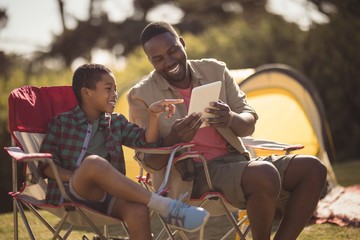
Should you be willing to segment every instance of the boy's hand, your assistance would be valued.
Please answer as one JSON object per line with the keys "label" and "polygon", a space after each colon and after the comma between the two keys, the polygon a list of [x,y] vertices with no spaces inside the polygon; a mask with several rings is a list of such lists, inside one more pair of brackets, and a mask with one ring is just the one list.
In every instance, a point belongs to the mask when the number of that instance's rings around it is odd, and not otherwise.
{"label": "boy's hand", "polygon": [[175,113],[176,108],[175,104],[183,103],[185,101],[182,99],[162,99],[164,100],[157,101],[150,105],[149,110],[150,114],[154,114],[154,115],[158,116],[163,112],[167,112],[166,118],[168,118],[172,117]]}

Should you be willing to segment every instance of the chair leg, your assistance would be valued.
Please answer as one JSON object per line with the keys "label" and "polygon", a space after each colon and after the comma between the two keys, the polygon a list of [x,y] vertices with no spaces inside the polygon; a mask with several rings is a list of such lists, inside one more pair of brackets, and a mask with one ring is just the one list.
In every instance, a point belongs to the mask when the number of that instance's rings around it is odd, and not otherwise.
{"label": "chair leg", "polygon": [[234,217],[228,210],[229,209],[227,209],[225,204],[221,198],[218,198],[218,199],[220,203],[223,208],[226,215],[231,224],[236,231],[238,235],[239,235],[241,240],[246,240],[244,235],[241,231],[237,223],[237,222]]}
{"label": "chair leg", "polygon": [[13,199],[13,226],[14,240],[18,240],[18,211],[16,203],[16,199]]}
{"label": "chair leg", "polygon": [[71,233],[74,227],[74,226],[75,225],[71,224],[64,235],[63,236],[64,240],[65,238],[66,240]]}
{"label": "chair leg", "polygon": [[[69,233],[69,228],[68,230],[65,236],[67,236],[65,237],[61,237],[59,234],[59,233],[66,218],[61,221],[63,223],[59,224],[59,225],[57,230],[50,225],[40,214],[33,206],[24,202],[23,203],[37,218],[39,220],[47,227],[49,231],[50,231],[54,234],[56,234],[54,239],[59,238],[57,239],[63,240],[67,238],[70,233],[72,229],[71,229]],[[55,233],[58,232],[57,234]]]}
{"label": "chair leg", "polygon": [[122,221],[121,223],[124,230],[127,236],[129,236],[129,233],[127,225]]}
{"label": "chair leg", "polygon": [[164,235],[165,231],[169,237],[168,239],[175,240],[175,235],[176,231],[172,232],[172,231],[169,227],[163,220],[160,216],[159,218],[160,220],[163,226],[163,227],[159,234],[158,235],[157,239],[161,239],[159,238]]}
{"label": "chair leg", "polygon": [[58,225],[56,230],[53,236],[52,240],[55,240],[57,238],[61,238],[60,234],[59,236],[62,227],[64,223],[65,223],[67,218],[69,214],[67,211],[66,213],[62,218]]}
{"label": "chair leg", "polygon": [[183,240],[188,240],[188,238],[183,231],[177,231],[177,234],[182,237]]}
{"label": "chair leg", "polygon": [[29,224],[25,215],[24,210],[21,204],[16,200],[15,201],[16,207],[18,210],[21,216],[28,233],[30,237],[30,239],[35,240],[35,238]]}
{"label": "chair leg", "polygon": [[53,234],[57,231],[45,220],[33,206],[25,203],[23,204],[40,220]]}
{"label": "chair leg", "polygon": [[203,240],[204,238],[204,230],[205,226],[203,226],[199,231],[199,240]]}
{"label": "chair leg", "polygon": [[106,238],[102,232],[101,234],[101,232],[88,217],[80,208],[75,209],[77,210],[77,211],[91,228],[91,229],[95,231],[98,236],[103,240],[106,240]]}
{"label": "chair leg", "polygon": [[104,236],[107,237],[109,236],[109,230],[107,225],[104,225],[103,230],[104,228]]}

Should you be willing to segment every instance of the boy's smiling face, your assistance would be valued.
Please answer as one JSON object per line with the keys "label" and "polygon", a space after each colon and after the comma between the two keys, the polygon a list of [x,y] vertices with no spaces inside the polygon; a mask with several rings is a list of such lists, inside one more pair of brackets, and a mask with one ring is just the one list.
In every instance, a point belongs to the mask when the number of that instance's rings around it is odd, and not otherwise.
{"label": "boy's smiling face", "polygon": [[85,113],[90,120],[94,120],[99,118],[103,113],[112,113],[114,110],[116,102],[118,97],[117,92],[117,87],[115,79],[113,74],[101,74],[101,80],[96,83],[96,88],[92,89],[84,88],[84,93],[83,98],[84,102],[82,107]]}

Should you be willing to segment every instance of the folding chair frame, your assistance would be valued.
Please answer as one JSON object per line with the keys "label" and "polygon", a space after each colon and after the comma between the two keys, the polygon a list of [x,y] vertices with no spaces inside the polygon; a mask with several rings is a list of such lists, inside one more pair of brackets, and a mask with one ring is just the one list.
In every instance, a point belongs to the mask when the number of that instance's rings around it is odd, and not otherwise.
{"label": "folding chair frame", "polygon": [[[82,205],[74,202],[67,195],[63,184],[60,179],[58,172],[52,159],[52,155],[45,153],[34,153],[26,154],[18,147],[9,147],[5,148],[12,158],[13,170],[13,192],[11,194],[13,198],[14,232],[14,239],[18,239],[18,213],[20,214],[31,240],[36,238],[33,233],[24,211],[22,205],[26,206],[48,229],[50,231],[54,234],[52,239],[66,239],[72,231],[75,225],[70,222],[70,225],[63,236],[59,236],[64,225],[67,221],[71,213],[77,213],[86,224],[93,231],[102,239],[107,239],[108,229],[106,225],[104,225],[104,235],[92,221],[84,210],[95,212]],[[40,204],[33,199],[21,195],[21,191],[17,191],[17,168],[18,164],[30,164],[36,161],[43,161],[48,163],[52,169],[55,175],[55,178],[63,195],[67,202],[55,207],[43,204]],[[42,208],[45,206],[45,208],[53,207],[58,208],[64,208],[64,214],[56,228],[52,227],[41,215],[34,206]],[[122,224],[126,232],[126,227],[121,220],[114,219],[112,223]],[[105,218],[111,218],[104,215]]]}
{"label": "folding chair frame", "polygon": [[[206,160],[202,155],[189,149],[195,144],[191,142],[187,143],[177,144],[171,147],[157,149],[148,153],[159,154],[170,154],[165,171],[163,182],[157,190],[154,189],[151,183],[151,178],[148,172],[145,176],[141,165],[141,161],[135,154],[134,158],[140,163],[140,173],[138,177],[139,183],[143,185],[147,189],[151,191],[155,191],[159,194],[163,194],[170,190],[167,187],[170,175],[170,172],[175,162],[184,160],[190,158],[196,158],[200,159],[203,165],[207,183],[211,191],[205,194],[199,199],[191,199],[189,204],[203,207],[208,210],[205,205],[211,202],[215,202],[222,211],[222,215],[225,215],[233,228],[225,234],[220,240],[224,240],[235,231],[238,237],[242,240],[246,240],[246,236],[250,233],[251,229],[248,223],[248,219],[245,213],[241,219],[236,220],[231,211],[244,211],[246,214],[246,210],[238,209],[231,205],[221,193],[215,191],[211,179],[208,169]],[[256,140],[250,137],[245,139],[247,149],[254,153],[254,148],[263,149],[268,151],[281,152],[288,155],[291,151],[302,149],[303,145],[292,145],[265,140]],[[163,225],[163,228],[156,239],[160,239],[164,232],[166,232],[171,240],[176,238],[174,237],[178,234],[184,239],[188,239],[183,231],[171,231],[171,227],[162,221]],[[203,228],[199,234],[199,239],[203,239]],[[185,149],[189,150],[178,156],[176,154]]]}
{"label": "folding chair frame", "polygon": [[[12,91],[9,97],[9,127],[12,138],[12,147],[5,148],[12,158],[12,192],[9,193],[13,200],[13,209],[14,239],[18,240],[19,236],[18,228],[19,226],[19,213],[23,221],[26,229],[31,239],[36,239],[25,214],[23,206],[29,209],[50,231],[53,235],[53,239],[66,239],[70,234],[74,226],[89,226],[91,230],[97,234],[101,239],[105,239],[108,234],[108,227],[104,224],[118,224],[123,226],[126,233],[126,226],[119,220],[92,210],[83,205],[71,201],[67,195],[61,182],[50,154],[42,153],[37,153],[45,131],[47,123],[56,115],[62,112],[71,110],[78,103],[70,86],[65,86],[45,87],[23,86]],[[57,206],[45,204],[44,197],[46,189],[46,182],[39,177],[35,163],[37,161],[46,161],[52,168],[56,176],[56,180],[60,188],[62,195],[68,202]],[[37,208],[44,209],[61,218],[61,220],[56,228],[52,227],[39,212]],[[28,188],[32,189],[37,188],[40,198],[38,199],[28,194]],[[66,221],[70,226],[61,237],[60,233]],[[18,180],[20,175],[25,178],[19,190]],[[18,170],[19,165],[23,167],[24,172],[19,173]],[[104,226],[104,235],[99,229],[97,226]],[[31,171],[31,178],[27,179],[27,170]],[[40,119],[38,114],[41,114]]]}
{"label": "folding chair frame", "polygon": [[[166,168],[165,173],[164,179],[160,187],[156,192],[161,195],[168,191],[167,186],[170,175],[170,172],[174,163],[180,161],[191,158],[199,157],[202,161],[204,165],[207,181],[209,186],[211,186],[210,189],[213,189],[210,177],[208,173],[206,161],[203,156],[197,153],[192,151],[188,151],[175,157],[175,156],[179,151],[183,151],[184,149],[188,149],[195,145],[192,143],[183,143],[172,146],[166,149],[156,149],[152,154],[170,154]],[[241,237],[241,239],[245,239],[244,234],[240,231],[239,226],[246,221],[246,219],[242,220],[238,223],[235,219],[233,215],[227,211],[227,207],[228,203],[226,202],[224,197],[219,193],[214,191],[210,194],[207,194],[201,201],[197,206],[203,206],[206,202],[210,201],[214,201],[219,202],[220,206],[228,218],[233,227]],[[183,239],[188,239],[185,233],[179,230],[175,231],[171,231],[171,227],[162,221],[163,225],[163,228],[158,235],[156,239],[160,239],[166,231],[170,239],[175,239],[176,235],[180,236]],[[145,188],[151,191],[155,191],[150,181],[149,173],[144,177],[142,167],[140,171],[139,181]],[[203,239],[204,235],[204,229],[202,228],[199,232],[199,239]],[[139,162],[141,161],[135,155],[135,159]],[[227,235],[222,238],[223,240]],[[192,204],[190,200],[189,204]]]}

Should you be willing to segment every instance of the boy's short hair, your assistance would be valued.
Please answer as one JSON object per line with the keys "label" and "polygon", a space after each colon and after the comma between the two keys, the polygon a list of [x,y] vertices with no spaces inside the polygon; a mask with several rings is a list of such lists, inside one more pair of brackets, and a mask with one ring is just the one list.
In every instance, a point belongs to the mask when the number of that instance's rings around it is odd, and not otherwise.
{"label": "boy's short hair", "polygon": [[96,87],[97,82],[101,81],[101,78],[103,74],[112,74],[111,70],[101,64],[84,64],[76,69],[73,75],[72,84],[73,91],[80,105],[82,103],[81,94],[81,89],[84,87],[90,89],[95,89]]}
{"label": "boy's short hair", "polygon": [[144,46],[147,41],[158,35],[168,32],[174,36],[176,37],[180,37],[179,36],[175,29],[169,23],[158,21],[160,22],[153,22],[147,25],[143,30],[140,38],[142,46]]}

